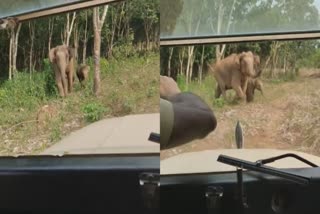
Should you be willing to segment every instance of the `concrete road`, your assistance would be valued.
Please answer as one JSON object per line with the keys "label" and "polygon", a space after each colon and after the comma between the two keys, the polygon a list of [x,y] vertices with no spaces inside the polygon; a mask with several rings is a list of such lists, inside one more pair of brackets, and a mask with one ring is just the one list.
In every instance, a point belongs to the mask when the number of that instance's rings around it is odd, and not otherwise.
{"label": "concrete road", "polygon": [[160,146],[156,143],[148,141],[149,136],[151,132],[160,133],[160,116],[158,112],[154,114],[130,115],[118,118],[106,119],[99,121],[72,133],[59,142],[47,149],[41,154],[46,155],[80,154],[112,154],[135,153],[160,153]]}

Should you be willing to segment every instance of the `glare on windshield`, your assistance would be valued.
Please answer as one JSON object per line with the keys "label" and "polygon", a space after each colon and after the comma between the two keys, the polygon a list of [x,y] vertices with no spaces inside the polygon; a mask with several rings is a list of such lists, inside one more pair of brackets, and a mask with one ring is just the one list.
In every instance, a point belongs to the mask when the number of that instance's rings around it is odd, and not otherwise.
{"label": "glare on windshield", "polygon": [[8,17],[26,13],[42,10],[47,8],[51,8],[53,7],[66,5],[72,3],[82,2],[85,0],[48,0],[44,1],[40,0],[15,0],[13,1],[0,1],[0,18],[4,17]]}
{"label": "glare on windshield", "polygon": [[320,0],[248,0],[244,1],[240,0],[201,0],[197,1],[187,0],[176,0],[174,1],[160,1],[161,13],[161,39],[204,37],[227,36],[245,34],[264,34],[271,33],[320,31],[319,15]]}

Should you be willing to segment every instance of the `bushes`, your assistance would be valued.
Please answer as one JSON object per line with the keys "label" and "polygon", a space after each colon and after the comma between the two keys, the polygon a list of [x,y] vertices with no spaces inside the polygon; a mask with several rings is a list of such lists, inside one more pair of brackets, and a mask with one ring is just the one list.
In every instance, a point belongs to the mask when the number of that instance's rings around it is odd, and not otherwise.
{"label": "bushes", "polygon": [[82,111],[84,114],[85,119],[89,122],[94,122],[99,120],[104,116],[102,115],[110,110],[108,109],[99,103],[95,102],[93,102],[88,104],[87,104],[82,107]]}
{"label": "bushes", "polygon": [[44,71],[43,69],[45,85],[46,93],[47,96],[56,96],[58,95],[58,91],[55,82],[55,76],[54,72],[53,72],[50,64],[49,59],[44,59]]}
{"label": "bushes", "polygon": [[0,106],[4,108],[26,108],[31,109],[35,107],[39,103],[46,100],[51,97],[57,97],[57,90],[55,84],[54,72],[52,72],[48,59],[44,60],[44,61],[44,71],[40,72],[34,72],[31,77],[30,73],[24,72],[18,72],[11,81],[5,81],[2,85],[0,91]]}

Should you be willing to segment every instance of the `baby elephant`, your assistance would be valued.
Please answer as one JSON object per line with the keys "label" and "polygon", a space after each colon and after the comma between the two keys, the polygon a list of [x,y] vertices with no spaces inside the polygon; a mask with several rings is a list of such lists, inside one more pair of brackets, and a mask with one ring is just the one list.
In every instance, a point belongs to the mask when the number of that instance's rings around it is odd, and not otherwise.
{"label": "baby elephant", "polygon": [[248,83],[246,93],[246,98],[247,102],[252,102],[254,99],[254,95],[255,89],[259,90],[263,96],[263,85],[261,80],[256,78],[250,78],[248,81]]}
{"label": "baby elephant", "polygon": [[90,69],[91,68],[87,65],[80,65],[79,68],[78,68],[76,73],[80,83],[83,88],[85,86],[85,82],[87,81]]}

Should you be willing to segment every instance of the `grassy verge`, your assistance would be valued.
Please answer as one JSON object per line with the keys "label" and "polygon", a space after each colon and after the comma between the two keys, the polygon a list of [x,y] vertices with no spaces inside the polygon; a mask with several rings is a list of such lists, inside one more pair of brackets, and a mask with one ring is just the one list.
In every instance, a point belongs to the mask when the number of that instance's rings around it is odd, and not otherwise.
{"label": "grassy verge", "polygon": [[[91,68],[90,75],[90,79],[87,83],[86,88],[81,88],[77,80],[71,95],[64,99],[58,97],[54,82],[54,78],[48,62],[46,64],[44,71],[35,73],[31,76],[27,73],[20,73],[16,75],[14,80],[2,83],[0,87],[0,139],[2,143],[0,145],[0,155],[33,154],[43,150],[74,130],[78,129],[90,123],[101,119],[131,114],[148,113],[158,112],[159,98],[159,55],[155,54],[150,54],[141,58],[137,56],[126,59],[109,61],[101,59],[101,95],[97,97],[94,96],[92,91],[93,85],[93,71],[92,60],[87,60]],[[53,117],[46,124],[39,127],[36,120],[38,110],[45,105],[49,105],[53,112]]]}

